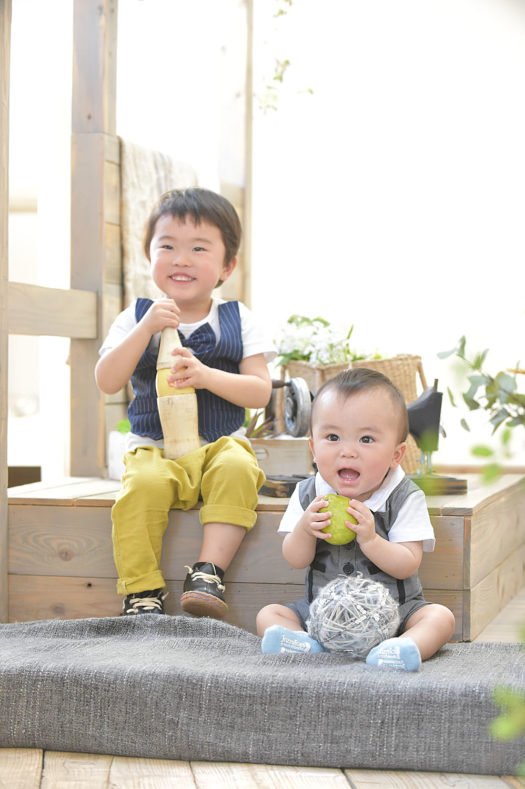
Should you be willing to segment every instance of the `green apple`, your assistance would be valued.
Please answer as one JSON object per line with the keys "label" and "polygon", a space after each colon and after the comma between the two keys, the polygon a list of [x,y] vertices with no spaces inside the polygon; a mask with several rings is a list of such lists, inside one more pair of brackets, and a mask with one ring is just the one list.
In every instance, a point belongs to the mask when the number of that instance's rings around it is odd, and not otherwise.
{"label": "green apple", "polygon": [[320,531],[333,535],[325,541],[337,545],[342,545],[351,542],[356,536],[354,531],[345,526],[345,522],[357,523],[357,520],[346,511],[349,505],[349,498],[336,494],[328,494],[323,497],[328,501],[328,507],[321,509],[320,512],[331,512],[331,524]]}

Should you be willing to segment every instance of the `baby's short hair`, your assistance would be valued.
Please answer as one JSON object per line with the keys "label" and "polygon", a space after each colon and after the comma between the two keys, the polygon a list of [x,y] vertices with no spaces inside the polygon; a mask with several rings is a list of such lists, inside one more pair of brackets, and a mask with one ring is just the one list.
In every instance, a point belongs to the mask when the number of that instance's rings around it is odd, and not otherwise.
{"label": "baby's short hair", "polygon": [[146,222],[143,239],[143,248],[148,260],[150,259],[150,245],[155,232],[156,223],[161,216],[170,215],[183,221],[189,216],[193,221],[197,225],[204,221],[215,226],[220,230],[225,249],[225,264],[229,263],[237,254],[241,242],[242,232],[240,220],[236,211],[230,201],[213,191],[197,187],[183,189],[175,189],[165,193],[161,196],[151,212]]}
{"label": "baby's short hair", "polygon": [[312,404],[311,419],[313,424],[316,403],[322,394],[328,391],[334,391],[345,399],[356,393],[379,388],[387,392],[399,417],[399,442],[405,441],[409,432],[408,414],[404,397],[400,390],[388,377],[377,371],[362,367],[358,367],[341,372],[336,376],[325,381],[317,391]]}

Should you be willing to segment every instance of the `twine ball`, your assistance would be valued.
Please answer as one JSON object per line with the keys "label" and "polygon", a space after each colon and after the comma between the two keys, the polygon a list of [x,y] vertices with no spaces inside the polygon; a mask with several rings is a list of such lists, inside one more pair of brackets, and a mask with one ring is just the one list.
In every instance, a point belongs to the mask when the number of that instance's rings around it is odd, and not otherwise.
{"label": "twine ball", "polygon": [[340,576],[324,586],[310,607],[309,617],[306,623],[309,635],[316,640],[327,650],[333,652],[343,652],[351,658],[363,659],[372,648],[382,641],[395,635],[400,623],[398,605],[384,584],[364,577],[359,573],[354,576]]}

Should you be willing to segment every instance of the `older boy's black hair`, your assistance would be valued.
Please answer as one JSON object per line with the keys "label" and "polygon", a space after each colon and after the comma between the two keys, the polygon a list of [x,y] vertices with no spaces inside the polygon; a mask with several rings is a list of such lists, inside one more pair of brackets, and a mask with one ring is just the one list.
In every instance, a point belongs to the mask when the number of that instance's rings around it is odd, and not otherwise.
{"label": "older boy's black hair", "polygon": [[317,391],[313,401],[311,415],[313,420],[315,405],[319,398],[324,392],[334,390],[345,399],[356,393],[377,388],[382,388],[388,393],[395,408],[399,415],[399,442],[405,441],[409,432],[408,414],[404,397],[400,390],[388,377],[377,371],[361,367],[342,371],[336,376],[326,381]]}
{"label": "older boy's black hair", "polygon": [[175,189],[163,194],[151,212],[146,222],[143,239],[143,248],[148,260],[150,260],[150,246],[155,230],[156,223],[161,216],[170,215],[183,221],[189,216],[193,221],[197,225],[204,221],[216,226],[220,230],[225,249],[225,265],[229,264],[237,254],[241,242],[242,230],[240,220],[234,207],[226,198],[210,190],[195,187],[184,189]]}

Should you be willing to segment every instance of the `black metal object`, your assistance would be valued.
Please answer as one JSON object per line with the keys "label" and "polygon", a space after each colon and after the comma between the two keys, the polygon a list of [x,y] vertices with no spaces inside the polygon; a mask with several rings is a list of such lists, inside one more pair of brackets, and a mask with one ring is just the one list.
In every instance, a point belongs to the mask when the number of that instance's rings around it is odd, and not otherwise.
{"label": "black metal object", "polygon": [[420,471],[408,476],[423,490],[426,495],[439,495],[462,494],[467,492],[467,480],[438,474],[432,472],[431,453],[438,449],[440,432],[445,435],[440,423],[441,416],[442,393],[437,391],[437,379],[432,387],[428,388],[414,401],[407,406],[409,425],[409,431],[421,451]]}
{"label": "black metal object", "polygon": [[438,449],[442,400],[442,393],[437,391],[437,382],[435,382],[434,387],[428,388],[414,401],[407,406],[409,425],[409,430],[422,452],[432,452]]}
{"label": "black metal object", "polygon": [[304,378],[293,378],[285,381],[279,380],[272,380],[272,385],[273,389],[284,388],[283,407],[283,415],[285,428],[287,433],[294,437],[306,436],[309,432],[310,426],[311,403],[313,396]]}

